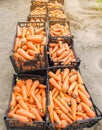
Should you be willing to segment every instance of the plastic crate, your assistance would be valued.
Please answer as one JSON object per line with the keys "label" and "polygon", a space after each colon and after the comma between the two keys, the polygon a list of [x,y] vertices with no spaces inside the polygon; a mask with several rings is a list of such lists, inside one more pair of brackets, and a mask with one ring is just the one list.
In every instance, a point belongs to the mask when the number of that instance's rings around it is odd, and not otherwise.
{"label": "plastic crate", "polygon": [[[37,70],[44,70],[42,69],[46,70],[47,64],[47,59],[46,50],[46,46],[44,46],[44,53],[43,55],[39,53],[37,55],[36,53],[36,58],[33,60],[21,61],[23,60],[19,59],[16,61],[13,56],[14,51],[14,47],[15,45],[13,42],[13,47],[11,53],[9,57],[14,68],[15,72],[19,73],[22,72],[32,71]],[[47,32],[46,23],[44,22],[18,22],[18,26],[19,25],[22,27],[31,27],[29,26],[38,27],[36,28],[44,27],[45,31],[46,39],[48,34]],[[17,33],[15,36],[16,39],[17,35]],[[47,44],[47,39],[46,42]]]}
{"label": "plastic crate", "polygon": [[[56,39],[61,38],[68,39],[72,39],[73,37],[72,33],[71,35],[70,25],[69,21],[64,21],[66,20],[62,21],[64,20],[57,21],[59,20],[55,21],[49,21],[49,28],[48,33],[49,39]],[[69,28],[70,36],[66,36],[62,35],[58,36],[52,36],[50,33],[50,27],[53,25],[57,24],[58,23],[61,25],[65,26],[67,24]]]}
{"label": "plastic crate", "polygon": [[[18,121],[16,120],[18,119],[10,118],[6,115],[8,114],[10,107],[9,109],[9,105],[8,108],[5,114],[4,119],[6,126],[8,130],[43,130],[41,129],[45,130],[46,126],[46,121],[47,113],[46,111],[46,115],[43,119],[44,121],[40,122],[42,121],[33,121],[33,122],[32,124],[28,123],[22,123]],[[32,79],[33,81],[35,80],[39,80],[40,82],[41,83],[47,85],[46,78],[45,76],[36,75],[22,74],[16,74],[18,75],[13,75],[12,88],[13,90],[13,88],[16,83],[16,79],[21,79],[25,80],[28,79]],[[48,90],[46,87],[46,95],[47,97],[48,91]],[[11,94],[10,97],[9,104],[11,100]],[[46,98],[46,105],[48,101],[47,101],[48,99]],[[11,92],[12,94],[12,91]]]}
{"label": "plastic crate", "polygon": [[31,4],[34,5],[42,5],[40,4],[46,5],[48,1],[49,0],[31,0]]}
{"label": "plastic crate", "polygon": [[[48,8],[48,17],[49,21],[65,21],[66,19],[66,15],[64,14],[64,10],[62,9],[55,8],[53,9],[49,8],[51,9]],[[55,14],[55,12],[54,13],[53,15],[55,16],[51,16],[51,14],[54,10],[55,11],[58,12],[56,11],[60,11],[60,13],[62,13],[65,17],[60,16],[59,18],[58,14]]]}
{"label": "plastic crate", "polygon": [[[73,130],[79,129],[78,130],[82,128],[89,128],[96,124],[97,123],[102,119],[102,113],[99,109],[94,103],[90,95],[90,99],[93,105],[93,110],[95,111],[96,115],[96,117],[83,120],[76,121],[69,125],[66,125],[68,126],[62,129],[63,130],[70,130],[68,129]],[[80,70],[77,66],[76,68],[70,67],[62,67],[59,66],[55,67],[49,67],[48,71],[56,72],[57,69],[61,69],[59,70],[63,71],[63,69],[67,68],[71,69],[69,70],[76,69],[78,72],[79,70],[80,75],[81,74]],[[47,130],[58,130],[55,128],[55,124],[51,124],[50,120],[50,116],[49,118],[49,122],[48,123]],[[86,85],[84,84],[83,84],[85,87],[88,93],[90,94],[88,90],[87,89]],[[49,87],[49,82],[48,84],[48,89]],[[48,78],[49,80],[49,77]],[[49,100],[48,101],[49,103]]]}
{"label": "plastic crate", "polygon": [[[54,8],[58,9],[62,9],[63,7],[61,3],[59,3],[56,1],[49,1],[47,4],[47,8],[50,9],[54,9],[52,8],[56,9]],[[61,5],[57,5],[57,7],[55,6],[56,4],[56,2]],[[51,4],[53,4],[53,7],[51,7]]]}
{"label": "plastic crate", "polygon": [[[69,67],[67,66],[72,67],[70,66],[74,67],[72,66],[78,67],[80,64],[80,60],[77,56],[75,52],[74,45],[74,41],[71,39],[63,39],[59,40],[62,41],[62,44],[65,43],[69,44],[67,45],[71,47],[70,48],[73,52],[74,53],[75,61],[73,61],[66,65],[63,65],[63,62],[54,62],[50,55],[51,54],[48,54],[49,66],[49,67],[52,66],[65,66]],[[48,45],[47,46],[47,50],[49,53],[49,47],[50,43],[58,44],[59,39],[58,41],[58,39],[50,39]]]}

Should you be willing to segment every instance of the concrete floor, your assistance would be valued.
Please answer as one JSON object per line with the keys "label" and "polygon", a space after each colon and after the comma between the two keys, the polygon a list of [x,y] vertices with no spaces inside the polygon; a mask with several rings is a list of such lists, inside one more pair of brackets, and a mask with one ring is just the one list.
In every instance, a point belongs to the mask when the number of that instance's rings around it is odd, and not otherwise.
{"label": "concrete floor", "polygon": [[[91,0],[90,1],[86,0],[87,1],[81,0],[82,1],[78,0],[69,1],[71,0],[66,0],[65,2],[65,6],[66,14],[71,24],[72,35],[73,33],[75,37],[74,39],[75,41],[75,48],[78,55],[81,59],[82,60],[81,67],[80,65],[82,75],[88,89],[95,103],[100,109],[102,112],[102,13],[99,9],[98,11],[94,8],[92,7],[96,7],[97,4]],[[6,130],[3,118],[5,112],[7,108],[11,90],[12,82],[12,77],[15,72],[14,71],[9,59],[9,55],[12,48],[13,43],[15,34],[17,21],[26,21],[28,14],[29,14],[30,0],[0,0],[0,70],[1,74],[0,87],[0,130]],[[89,129],[91,130],[102,130],[102,124],[101,122]]]}

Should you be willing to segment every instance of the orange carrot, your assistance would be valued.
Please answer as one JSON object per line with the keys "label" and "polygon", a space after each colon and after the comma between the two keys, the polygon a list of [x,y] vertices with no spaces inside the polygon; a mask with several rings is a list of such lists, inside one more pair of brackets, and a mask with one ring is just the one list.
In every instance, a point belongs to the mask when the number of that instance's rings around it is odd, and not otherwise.
{"label": "orange carrot", "polygon": [[54,113],[53,109],[51,105],[50,106],[49,104],[48,109],[50,115],[50,119],[52,124],[54,123]]}
{"label": "orange carrot", "polygon": [[60,55],[57,59],[57,60],[61,60],[66,57],[69,53],[69,51],[65,51],[61,54],[63,55]]}
{"label": "orange carrot", "polygon": [[56,53],[58,57],[59,56],[65,51],[65,48],[63,48],[59,49]]}
{"label": "orange carrot", "polygon": [[56,128],[59,130],[60,128],[64,128],[67,127],[68,124],[66,120],[60,120],[61,124],[59,125],[60,124],[56,124]]}
{"label": "orange carrot", "polygon": [[82,112],[83,111],[82,106],[81,104],[78,104],[77,109],[78,112]]}
{"label": "orange carrot", "polygon": [[13,118],[15,118],[19,121],[22,122],[26,123],[24,122],[29,122],[28,118],[27,117],[16,114],[13,114]]}
{"label": "orange carrot", "polygon": [[60,118],[67,121],[67,123],[71,124],[72,122],[72,121],[67,115],[63,113],[63,114],[60,115]]}
{"label": "orange carrot", "polygon": [[31,25],[29,28],[29,31],[32,36],[33,34],[34,36],[34,29]]}
{"label": "orange carrot", "polygon": [[83,120],[83,118],[79,116],[76,116],[76,121]]}
{"label": "orange carrot", "polygon": [[69,76],[67,76],[62,85],[62,90],[65,91],[65,92],[69,90],[69,84],[68,79],[69,81]]}
{"label": "orange carrot", "polygon": [[83,118],[84,119],[88,119],[89,117],[85,114],[87,113],[77,112],[77,115]]}
{"label": "orange carrot", "polygon": [[73,99],[71,101],[71,107],[73,118],[74,122],[76,118],[76,112],[77,106],[76,101],[77,100]]}
{"label": "orange carrot", "polygon": [[25,61],[25,60],[22,56],[17,53],[13,53],[13,56],[15,60],[21,60]]}
{"label": "orange carrot", "polygon": [[55,109],[56,113],[60,115],[64,113],[59,109]]}
{"label": "orange carrot", "polygon": [[57,76],[55,75],[57,74],[52,73],[54,72],[49,71],[48,74],[51,78],[55,78],[54,79],[59,81],[61,79]]}
{"label": "orange carrot", "polygon": [[69,82],[72,83],[77,80],[77,74],[73,75],[73,76],[69,78]]}
{"label": "orange carrot", "polygon": [[17,49],[17,53],[23,57],[27,60],[33,60],[34,58],[34,57],[27,54],[27,52],[25,52],[22,48],[18,48],[20,49]]}
{"label": "orange carrot", "polygon": [[28,49],[27,45],[23,45],[22,48],[24,51],[27,51]]}
{"label": "orange carrot", "polygon": [[20,87],[22,87],[24,85],[24,81],[19,79],[16,80],[16,85]]}
{"label": "orange carrot", "polygon": [[41,35],[34,35],[27,37],[27,40],[30,41],[37,43],[40,43],[41,44],[43,40],[44,37]]}
{"label": "orange carrot", "polygon": [[19,103],[20,106],[27,111],[29,111],[27,106],[25,102],[22,100],[20,100]]}
{"label": "orange carrot", "polygon": [[65,80],[66,76],[68,76],[69,72],[69,69],[67,68],[65,68],[63,72],[62,82],[63,81]]}
{"label": "orange carrot", "polygon": [[40,84],[37,86],[42,89],[45,89],[46,87],[46,85]]}
{"label": "orange carrot", "polygon": [[19,24],[17,27],[17,37],[21,37],[22,35],[21,30]]}
{"label": "orange carrot", "polygon": [[42,99],[42,103],[43,113],[46,114],[46,97],[43,97]]}
{"label": "orange carrot", "polygon": [[27,93],[26,86],[24,85],[21,87],[24,100],[25,102],[27,99]]}
{"label": "orange carrot", "polygon": [[73,98],[77,98],[78,96],[78,85],[76,85],[75,89],[74,89],[72,94]]}
{"label": "orange carrot", "polygon": [[56,88],[54,88],[51,90],[52,96],[53,96],[56,91]]}
{"label": "orange carrot", "polygon": [[27,95],[28,94],[33,83],[32,79],[27,79],[25,82],[27,91]]}
{"label": "orange carrot", "polygon": [[13,113],[14,115],[17,110],[18,108],[17,104],[14,108],[9,111],[8,116],[9,118],[13,118]]}
{"label": "orange carrot", "polygon": [[37,52],[38,54],[38,50],[35,45],[31,42],[27,42],[26,44],[28,48]]}
{"label": "orange carrot", "polygon": [[30,109],[30,112],[35,116],[36,120],[41,121],[43,121],[42,118],[39,113],[37,109],[33,107],[33,108]]}
{"label": "orange carrot", "polygon": [[56,112],[55,111],[53,112],[54,116],[54,120],[56,123],[61,124],[60,120]]}
{"label": "orange carrot", "polygon": [[90,108],[89,109],[89,105],[88,107],[85,103],[81,102],[81,104],[83,108],[87,114],[88,116],[92,118],[96,116],[95,112]]}
{"label": "orange carrot", "polygon": [[15,52],[18,48],[18,44],[20,40],[17,36],[15,39],[14,50]]}
{"label": "orange carrot", "polygon": [[58,93],[59,95],[59,91],[57,89],[53,96],[53,98],[56,98],[58,96],[59,97]]}
{"label": "orange carrot", "polygon": [[21,96],[16,96],[16,101],[19,102],[21,100],[23,100],[23,97]]}
{"label": "orange carrot", "polygon": [[78,84],[78,89],[80,89],[80,92],[81,90],[88,99],[90,98],[90,96],[86,90],[84,86],[85,85]]}
{"label": "orange carrot", "polygon": [[78,89],[78,93],[82,101],[90,107],[92,106],[92,102],[79,90]]}
{"label": "orange carrot", "polygon": [[32,94],[33,97],[39,110],[42,110],[43,109],[41,104],[34,94]]}
{"label": "orange carrot", "polygon": [[22,37],[25,37],[27,29],[28,28],[24,27],[22,29]]}
{"label": "orange carrot", "polygon": [[60,97],[63,98],[66,96],[64,94],[61,90],[60,92]]}
{"label": "orange carrot", "polygon": [[83,81],[79,72],[77,72],[78,79],[78,83],[81,84],[83,84]]}
{"label": "orange carrot", "polygon": [[23,109],[20,109],[16,111],[16,114],[27,117],[28,118],[35,119],[35,116],[31,113],[30,112]]}
{"label": "orange carrot", "polygon": [[10,107],[13,108],[16,106],[16,99],[14,98],[16,98],[14,93],[12,93],[12,97],[10,103]]}
{"label": "orange carrot", "polygon": [[68,92],[69,93],[76,87],[77,83],[75,80],[70,86]]}
{"label": "orange carrot", "polygon": [[50,90],[50,104],[52,108],[54,108],[54,104],[52,96],[52,92]]}
{"label": "orange carrot", "polygon": [[67,114],[68,112],[68,111],[58,100],[54,98],[54,100],[64,113]]}
{"label": "orange carrot", "polygon": [[56,82],[54,78],[50,78],[49,81],[49,82],[51,85],[59,90],[61,90],[61,86],[59,86],[57,82]]}
{"label": "orange carrot", "polygon": [[13,91],[17,92],[21,94],[22,92],[20,87],[16,85],[15,85],[13,89]]}
{"label": "orange carrot", "polygon": [[35,30],[35,34],[40,34],[44,29],[44,27],[40,28],[38,28]]}

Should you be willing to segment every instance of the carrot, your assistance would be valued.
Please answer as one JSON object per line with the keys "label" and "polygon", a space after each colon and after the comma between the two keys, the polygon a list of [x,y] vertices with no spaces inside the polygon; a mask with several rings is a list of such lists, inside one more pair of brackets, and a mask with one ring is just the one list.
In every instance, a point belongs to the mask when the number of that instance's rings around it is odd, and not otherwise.
{"label": "carrot", "polygon": [[58,100],[54,98],[54,100],[64,113],[67,114],[68,112],[68,111]]}
{"label": "carrot", "polygon": [[54,117],[54,121],[60,125],[61,123],[59,118],[56,112],[54,111],[53,110]]}
{"label": "carrot", "polygon": [[34,36],[34,29],[31,25],[29,28],[29,31],[32,36],[33,34]]}
{"label": "carrot", "polygon": [[65,68],[63,72],[62,82],[63,81],[64,81],[66,77],[67,77],[69,73],[69,69],[67,68]]}
{"label": "carrot", "polygon": [[43,113],[46,114],[46,97],[43,97],[42,99],[42,103]]}
{"label": "carrot", "polygon": [[35,45],[31,42],[27,42],[26,44],[28,48],[37,52],[38,54],[38,50]]}
{"label": "carrot", "polygon": [[28,122],[29,122],[28,118],[27,117],[16,114],[13,114],[13,118],[15,118],[20,122],[25,122],[23,123]]}
{"label": "carrot", "polygon": [[13,56],[15,60],[21,60],[25,61],[25,60],[22,56],[15,52],[14,54],[13,52]]}
{"label": "carrot", "polygon": [[76,116],[76,121],[83,120],[83,118],[79,116]]}
{"label": "carrot", "polygon": [[27,37],[27,40],[30,41],[37,43],[40,43],[41,44],[43,40],[44,37],[41,35],[34,35]]}
{"label": "carrot", "polygon": [[19,48],[18,50],[17,48],[17,53],[23,57],[27,60],[33,60],[34,57],[27,54],[23,49]]}
{"label": "carrot", "polygon": [[52,92],[50,91],[49,95],[50,93],[50,104],[52,108],[54,108],[54,104],[52,96]]}
{"label": "carrot", "polygon": [[68,92],[69,93],[76,87],[77,83],[75,80],[70,86]]}
{"label": "carrot", "polygon": [[74,122],[76,118],[76,114],[77,104],[75,99],[72,99],[71,102],[71,107],[73,118]]}
{"label": "carrot", "polygon": [[49,81],[49,82],[51,85],[59,90],[61,90],[61,86],[59,86],[57,82],[56,82],[54,78],[50,78]]}
{"label": "carrot", "polygon": [[43,95],[41,96],[45,98],[46,96],[45,89],[40,89],[42,90],[41,94]]}
{"label": "carrot", "polygon": [[78,85],[76,85],[75,89],[74,89],[72,94],[73,98],[77,98],[78,96]]}
{"label": "carrot", "polygon": [[14,98],[16,98],[14,93],[12,93],[12,97],[10,103],[10,108],[14,108],[16,105],[16,99]]}
{"label": "carrot", "polygon": [[36,103],[38,109],[41,110],[43,109],[41,104],[34,94],[32,94],[33,97]]}
{"label": "carrot", "polygon": [[53,96],[56,91],[56,88],[54,88],[51,90],[52,96]]}
{"label": "carrot", "polygon": [[54,72],[49,71],[48,74],[51,78],[55,78],[54,79],[59,81],[61,79],[57,76],[55,75],[57,74],[52,73]]}
{"label": "carrot", "polygon": [[54,115],[53,111],[54,113],[52,106],[50,105],[49,104],[48,109],[50,115],[50,119],[52,124],[54,123]]}
{"label": "carrot", "polygon": [[35,89],[34,94],[37,95],[39,91],[39,89]]}
{"label": "carrot", "polygon": [[17,104],[14,108],[9,111],[8,116],[9,118],[13,118],[13,113],[14,115],[17,110],[18,108]]}
{"label": "carrot", "polygon": [[44,27],[40,28],[38,28],[35,30],[35,34],[40,34],[44,29]]}
{"label": "carrot", "polygon": [[65,51],[61,54],[63,55],[60,55],[57,59],[57,60],[61,60],[66,57],[69,53],[69,51]]}
{"label": "carrot", "polygon": [[66,120],[69,125],[70,123],[71,125],[72,121],[66,114],[62,113],[60,116],[61,119]]}
{"label": "carrot", "polygon": [[66,65],[68,64],[72,61],[73,57],[71,56],[64,62],[62,62]]}
{"label": "carrot", "polygon": [[64,94],[61,90],[60,92],[60,97],[63,98],[66,96]]}
{"label": "carrot", "polygon": [[73,76],[69,78],[69,82],[72,83],[77,80],[77,74],[73,75]]}
{"label": "carrot", "polygon": [[69,81],[68,83],[69,79],[69,76],[67,76],[62,85],[62,90],[66,92],[69,90]]}
{"label": "carrot", "polygon": [[41,121],[43,121],[42,117],[40,115],[37,109],[33,107],[33,108],[30,109],[30,112],[34,115],[36,120]]}
{"label": "carrot", "polygon": [[16,85],[15,85],[13,89],[13,91],[17,92],[21,94],[22,92],[20,87]]}
{"label": "carrot", "polygon": [[77,72],[78,79],[78,83],[81,84],[83,84],[83,81],[79,72]]}
{"label": "carrot", "polygon": [[76,102],[79,104],[81,101],[80,96],[79,98],[79,94],[76,98]]}
{"label": "carrot", "polygon": [[60,48],[62,49],[59,49],[56,53],[57,56],[60,56],[65,50],[65,48]]}
{"label": "carrot", "polygon": [[78,89],[83,92],[85,96],[86,96],[89,100],[90,96],[86,90],[84,86],[85,85],[78,84]]}
{"label": "carrot", "polygon": [[16,96],[16,101],[19,102],[21,100],[23,100],[23,97],[21,96]]}
{"label": "carrot", "polygon": [[25,102],[27,99],[27,90],[25,85],[24,84],[21,88],[22,90],[22,94]]}
{"label": "carrot", "polygon": [[83,118],[84,119],[88,119],[89,117],[85,114],[87,113],[77,112],[77,115]]}
{"label": "carrot", "polygon": [[71,110],[69,106],[67,104],[63,98],[60,98],[59,101],[67,110],[71,112]]}
{"label": "carrot", "polygon": [[22,96],[20,93],[16,92],[14,92],[15,96]]}
{"label": "carrot", "polygon": [[28,49],[27,45],[23,45],[22,48],[24,51],[27,51]]}
{"label": "carrot", "polygon": [[56,124],[56,128],[58,129],[67,127],[68,124],[66,120],[60,120],[61,124],[59,125],[60,124]]}
{"label": "carrot", "polygon": [[45,89],[46,87],[46,85],[40,84],[37,86],[41,89]]}
{"label": "carrot", "polygon": [[35,92],[33,91],[38,87],[39,83],[39,81],[37,80],[35,80],[32,85],[32,86],[29,91],[28,96],[32,95],[30,94]]}
{"label": "carrot", "polygon": [[59,97],[59,91],[57,89],[53,96],[53,98]]}
{"label": "carrot", "polygon": [[22,100],[20,100],[19,103],[20,106],[27,111],[29,111],[27,106],[25,102]]}
{"label": "carrot", "polygon": [[78,104],[77,108],[77,112],[82,112],[83,111],[82,106],[81,104]]}
{"label": "carrot", "polygon": [[62,42],[63,43],[60,39],[58,42],[59,47],[62,48],[63,46]]}
{"label": "carrot", "polygon": [[92,107],[92,102],[79,90],[78,89],[78,93],[82,101],[90,107]]}
{"label": "carrot", "polygon": [[59,109],[55,109],[56,113],[60,115],[64,113]]}
{"label": "carrot", "polygon": [[33,104],[34,102],[34,100],[32,96],[30,96],[29,99],[29,103]]}
{"label": "carrot", "polygon": [[16,85],[20,87],[21,87],[25,84],[23,80],[17,79],[16,81]]}
{"label": "carrot", "polygon": [[21,29],[19,25],[17,27],[17,37],[21,37],[22,35]]}
{"label": "carrot", "polygon": [[28,94],[33,83],[32,79],[27,79],[25,82],[27,91],[27,95]]}
{"label": "carrot", "polygon": [[85,103],[81,102],[81,104],[83,108],[87,114],[90,118],[94,118],[96,115],[94,111],[90,108],[89,109],[89,105],[88,107]]}
{"label": "carrot", "polygon": [[30,112],[23,109],[20,109],[16,111],[16,114],[27,117],[28,118],[35,119],[35,116],[31,113]]}

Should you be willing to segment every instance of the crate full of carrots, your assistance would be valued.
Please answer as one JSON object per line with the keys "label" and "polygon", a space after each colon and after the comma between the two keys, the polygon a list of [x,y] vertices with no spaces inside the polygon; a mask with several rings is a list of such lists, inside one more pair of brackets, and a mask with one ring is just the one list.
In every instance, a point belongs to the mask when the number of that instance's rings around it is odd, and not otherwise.
{"label": "crate full of carrots", "polygon": [[17,74],[19,75],[14,75],[13,79],[12,92],[9,104],[8,110],[7,110],[4,118],[7,128],[17,128],[21,130],[22,130],[25,128],[26,128],[25,130],[29,129],[32,130],[36,129],[39,130],[45,129],[46,113],[46,105],[47,99],[46,97],[47,93],[46,78],[41,76],[37,76],[24,74]]}
{"label": "crate full of carrots", "polygon": [[93,102],[90,95],[86,89],[86,88],[81,77],[79,70],[75,69],[69,69],[64,67],[58,68],[59,67],[55,68],[49,69],[48,73],[49,89],[49,103],[48,107],[50,123],[51,129],[63,129],[74,128],[72,129],[79,128],[90,127],[92,126],[102,118],[101,115],[101,113],[93,103]]}
{"label": "crate full of carrots", "polygon": [[43,68],[46,68],[46,53],[47,37],[46,24],[43,22],[19,22],[17,26],[16,34],[15,37],[12,52],[10,56],[11,61],[16,72],[26,71],[30,71]]}
{"label": "crate full of carrots", "polygon": [[66,38],[62,39],[58,39],[58,38],[56,39],[50,39],[47,46],[48,54],[49,66],[70,66],[70,67],[72,66],[77,67],[75,66],[79,66],[80,62],[80,60],[77,56],[74,49],[74,44],[72,39],[64,39]]}

